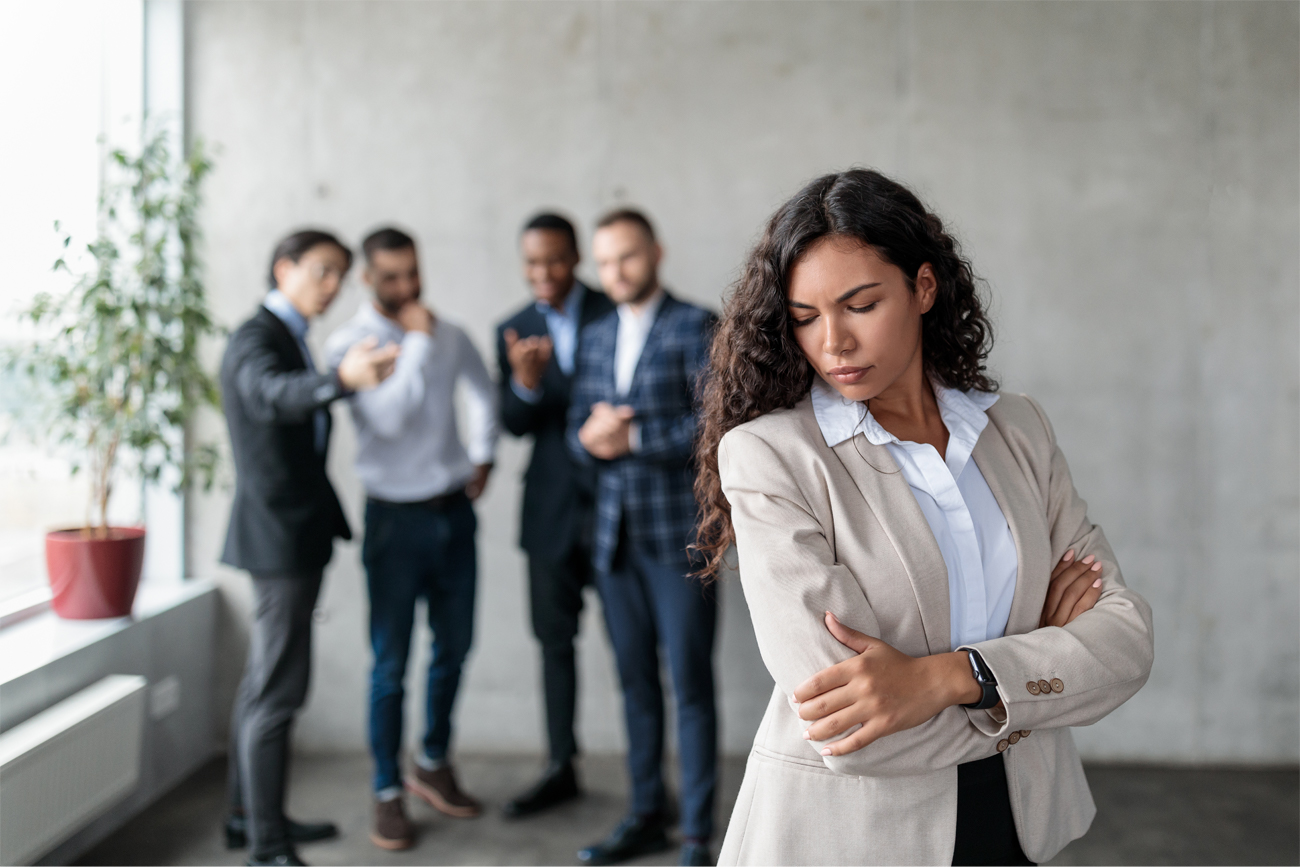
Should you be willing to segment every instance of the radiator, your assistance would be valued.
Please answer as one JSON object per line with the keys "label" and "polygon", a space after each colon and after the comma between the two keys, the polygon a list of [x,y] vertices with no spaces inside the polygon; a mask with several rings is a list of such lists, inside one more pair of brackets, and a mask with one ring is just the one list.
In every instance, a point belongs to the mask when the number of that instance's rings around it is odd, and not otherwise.
{"label": "radiator", "polygon": [[28,864],[52,849],[133,790],[139,779],[146,700],[146,680],[140,676],[111,675],[0,735],[0,865]]}

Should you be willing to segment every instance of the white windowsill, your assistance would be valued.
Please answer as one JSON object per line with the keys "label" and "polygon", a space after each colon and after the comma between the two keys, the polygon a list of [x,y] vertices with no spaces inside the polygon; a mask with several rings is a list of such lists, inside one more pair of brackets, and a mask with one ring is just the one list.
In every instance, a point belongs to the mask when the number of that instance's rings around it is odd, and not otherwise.
{"label": "white windowsill", "polygon": [[216,585],[207,579],[194,579],[181,582],[167,581],[144,581],[139,588],[131,617],[95,620],[70,620],[61,618],[49,609],[0,628],[0,684],[6,683],[38,669],[67,655],[128,628],[140,621],[172,608],[212,590]]}

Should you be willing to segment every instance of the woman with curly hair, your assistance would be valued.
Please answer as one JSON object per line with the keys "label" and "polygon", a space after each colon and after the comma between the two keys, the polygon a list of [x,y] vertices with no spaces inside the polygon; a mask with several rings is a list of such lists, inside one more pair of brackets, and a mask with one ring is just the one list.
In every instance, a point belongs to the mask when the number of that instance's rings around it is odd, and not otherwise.
{"label": "woman with curly hair", "polygon": [[777,684],[749,759],[719,862],[755,864],[1021,864],[1045,861],[1086,831],[1096,811],[1068,727],[1093,724],[1135,694],[1148,677],[1154,654],[1148,603],[1125,586],[1103,531],[1089,520],[1046,415],[1030,397],[1000,394],[985,368],[992,333],[969,266],[941,222],[907,189],[874,171],[856,170],[817,178],[775,213],[745,267],[714,341],[704,400],[697,492],[703,512],[698,547],[710,576],[718,575],[732,542],[762,657]]}

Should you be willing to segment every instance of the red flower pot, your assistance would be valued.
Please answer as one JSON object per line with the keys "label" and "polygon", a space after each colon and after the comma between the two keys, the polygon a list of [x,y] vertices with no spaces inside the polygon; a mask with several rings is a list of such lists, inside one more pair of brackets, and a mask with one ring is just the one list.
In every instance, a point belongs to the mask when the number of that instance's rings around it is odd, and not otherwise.
{"label": "red flower pot", "polygon": [[47,533],[45,544],[48,573],[53,594],[52,607],[59,616],[71,619],[96,619],[128,616],[131,612],[143,565],[145,534],[144,527],[109,527],[105,537],[96,530],[60,530]]}

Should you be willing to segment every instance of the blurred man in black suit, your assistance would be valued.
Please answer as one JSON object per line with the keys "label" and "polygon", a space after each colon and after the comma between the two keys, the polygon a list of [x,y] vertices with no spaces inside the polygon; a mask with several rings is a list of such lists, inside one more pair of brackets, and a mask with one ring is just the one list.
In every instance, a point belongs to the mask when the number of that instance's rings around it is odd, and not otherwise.
{"label": "blurred man in black suit", "polygon": [[507,817],[527,816],[576,797],[580,794],[573,762],[578,750],[575,736],[576,674],[574,643],[583,606],[583,590],[591,581],[591,533],[595,472],[576,463],[565,448],[565,428],[574,363],[582,327],[614,309],[605,295],[580,283],[574,273],[580,259],[574,226],[562,216],[543,212],[525,224],[520,240],[525,276],[536,299],[498,326],[498,360],[500,368],[501,410],[504,426],[515,436],[533,435],[534,447],[525,477],[520,544],[529,557],[529,585],[532,628],[542,647],[549,762],[540,780],[502,808]]}
{"label": "blurred man in black suit", "polygon": [[236,474],[236,487],[222,562],[252,573],[255,604],[247,666],[237,694],[231,730],[227,844],[233,848],[250,845],[248,864],[301,864],[293,844],[332,837],[338,833],[333,823],[297,823],[283,816],[290,723],[306,697],[310,673],[312,614],[335,537],[350,538],[351,533],[325,468],[330,429],[329,403],[341,397],[376,386],[392,372],[399,348],[376,348],[373,339],[353,346],[335,369],[317,371],[305,341],[309,320],[325,311],[337,295],[353,255],[335,236],[319,231],[299,231],[279,242],[272,256],[270,290],[256,314],[233,333],[223,358],[220,376]]}

